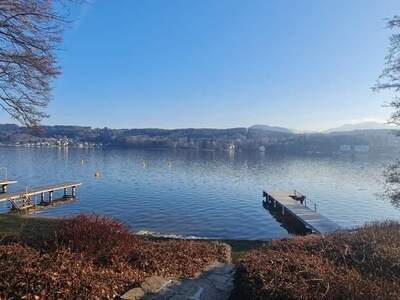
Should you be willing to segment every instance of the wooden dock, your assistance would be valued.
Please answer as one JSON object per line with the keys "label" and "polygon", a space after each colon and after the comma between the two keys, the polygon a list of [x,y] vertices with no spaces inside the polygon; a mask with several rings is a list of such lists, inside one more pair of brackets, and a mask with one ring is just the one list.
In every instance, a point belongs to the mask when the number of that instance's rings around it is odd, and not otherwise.
{"label": "wooden dock", "polygon": [[0,193],[6,193],[7,191],[7,189],[8,185],[17,183],[17,181],[16,180],[4,179],[0,179]]}
{"label": "wooden dock", "polygon": [[282,215],[289,214],[298,221],[302,223],[305,227],[315,233],[323,235],[334,232],[340,230],[340,226],[317,212],[316,205],[315,203],[313,209],[307,206],[307,202],[306,197],[298,193],[273,193],[269,194],[264,191],[262,195],[266,198],[264,202],[267,205],[280,210]]}
{"label": "wooden dock", "polygon": [[[48,204],[52,204],[54,200],[54,192],[58,191],[63,190],[64,193],[63,198],[74,198],[76,195],[76,188],[82,184],[77,182],[66,182],[62,183],[48,186],[37,187],[17,192],[0,194],[0,202],[9,201],[11,204],[13,210],[19,210],[17,211],[28,209],[36,206],[37,204],[34,200],[34,196],[40,195],[40,204],[43,205]],[[71,193],[72,194],[68,195],[68,189],[71,189]],[[46,192],[48,195],[46,202],[45,196]]]}

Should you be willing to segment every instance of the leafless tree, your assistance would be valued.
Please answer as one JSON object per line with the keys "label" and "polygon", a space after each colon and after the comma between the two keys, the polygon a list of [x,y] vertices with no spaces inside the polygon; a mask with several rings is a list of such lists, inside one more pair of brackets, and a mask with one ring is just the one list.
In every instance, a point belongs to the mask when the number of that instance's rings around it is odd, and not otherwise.
{"label": "leafless tree", "polygon": [[395,16],[387,21],[387,27],[394,31],[390,38],[390,43],[387,56],[385,58],[385,67],[376,84],[374,90],[378,91],[383,90],[390,90],[394,91],[394,95],[392,100],[389,104],[390,107],[395,108],[389,121],[397,125],[400,125],[400,16]]}
{"label": "leafless tree", "polygon": [[64,4],[58,0],[0,0],[0,107],[21,123],[28,126],[35,126],[48,115],[42,110],[48,105],[51,98],[51,81],[61,73],[55,56],[58,45],[62,40],[62,32],[66,23],[64,14],[60,13],[63,9]]}
{"label": "leafless tree", "polygon": [[[400,126],[400,16],[395,16],[387,21],[387,27],[394,31],[390,38],[390,43],[387,56],[385,58],[385,67],[376,84],[373,89],[377,91],[384,90],[390,90],[394,92],[392,101],[388,105],[394,109],[389,122]],[[388,165],[384,173],[386,185],[387,185],[386,191],[392,202],[396,207],[400,207],[400,160],[398,160]]]}

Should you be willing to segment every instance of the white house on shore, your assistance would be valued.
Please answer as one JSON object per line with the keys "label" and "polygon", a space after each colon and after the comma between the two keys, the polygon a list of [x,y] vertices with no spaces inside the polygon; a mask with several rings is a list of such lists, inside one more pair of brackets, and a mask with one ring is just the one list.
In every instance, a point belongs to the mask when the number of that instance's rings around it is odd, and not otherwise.
{"label": "white house on shore", "polygon": [[370,149],[369,145],[355,145],[354,148],[354,152],[359,153],[368,153]]}
{"label": "white house on shore", "polygon": [[341,152],[350,152],[352,149],[351,145],[343,144],[345,145],[340,145],[339,150]]}
{"label": "white house on shore", "polygon": [[357,153],[368,153],[370,150],[370,146],[368,145],[354,145],[354,147],[350,146],[352,145],[342,144],[344,145],[340,145],[339,150],[339,152],[344,153],[348,153],[352,152]]}

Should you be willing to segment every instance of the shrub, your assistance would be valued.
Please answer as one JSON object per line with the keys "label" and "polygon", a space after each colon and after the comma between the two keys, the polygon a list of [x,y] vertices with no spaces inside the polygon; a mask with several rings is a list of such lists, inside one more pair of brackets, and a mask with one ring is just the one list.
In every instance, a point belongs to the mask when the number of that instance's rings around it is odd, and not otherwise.
{"label": "shrub", "polygon": [[395,222],[384,222],[382,223],[374,223],[350,232],[342,232],[330,235],[324,238],[315,236],[298,237],[284,241],[275,241],[261,249],[250,252],[240,261],[236,279],[237,287],[234,294],[237,299],[398,299],[400,292],[400,224]]}
{"label": "shrub", "polygon": [[227,262],[231,259],[227,256],[227,250],[225,246],[218,244],[209,242],[184,240],[166,240],[162,242],[149,240],[142,243],[142,247],[136,248],[129,260],[131,265],[140,270],[151,273],[155,273],[161,276],[168,277],[193,277],[207,266],[216,261]]}
{"label": "shrub", "polygon": [[95,266],[86,260],[83,256],[66,251],[62,251],[58,250],[50,254],[41,254],[36,250],[27,246],[15,244],[0,246],[0,299],[19,299],[23,298],[34,299],[111,299],[119,292],[125,289],[127,285],[140,280],[141,275],[140,272],[128,268],[121,272],[115,272],[114,270]]}
{"label": "shrub", "polygon": [[55,233],[55,237],[54,246],[68,249],[76,253],[82,253],[87,257],[92,259],[97,263],[104,265],[110,264],[126,260],[132,250],[138,247],[138,240],[123,224],[111,218],[97,215],[78,215],[72,218],[62,220],[58,229]]}
{"label": "shrub", "polygon": [[138,286],[147,276],[160,275],[167,277],[190,277],[203,270],[211,263],[215,261],[227,261],[226,247],[214,243],[180,240],[152,240],[133,235],[127,228],[117,221],[109,218],[94,215],[90,216],[80,215],[75,217],[62,220],[58,225],[53,227],[52,232],[45,235],[36,235],[38,240],[26,239],[22,236],[15,239],[9,239],[0,246],[0,299],[18,298],[39,299],[111,299],[116,295],[124,292],[130,287]]}

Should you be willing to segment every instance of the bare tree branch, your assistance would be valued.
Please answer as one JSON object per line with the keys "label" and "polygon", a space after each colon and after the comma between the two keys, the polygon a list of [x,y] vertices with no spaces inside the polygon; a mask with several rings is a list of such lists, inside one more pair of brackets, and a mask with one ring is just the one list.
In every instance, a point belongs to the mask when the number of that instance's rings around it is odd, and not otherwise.
{"label": "bare tree branch", "polygon": [[[392,101],[386,105],[394,109],[389,122],[394,124],[400,126],[400,32],[400,16],[395,16],[387,21],[387,27],[395,32],[391,35],[388,53],[385,58],[385,67],[382,73],[379,77],[376,84],[373,89],[376,91],[385,90],[389,90],[394,91],[394,95]],[[394,206],[400,208],[400,160],[397,160],[386,167],[384,175],[386,186],[386,192]]]}
{"label": "bare tree branch", "polygon": [[379,77],[376,84],[373,88],[375,91],[386,90],[391,90],[395,92],[395,95],[391,102],[387,105],[395,109],[389,121],[397,125],[400,125],[400,98],[398,94],[400,91],[400,23],[400,16],[395,16],[387,21],[387,27],[395,32],[391,35],[390,39],[390,43],[388,53],[385,58],[385,67],[382,73]]}
{"label": "bare tree branch", "polygon": [[47,115],[43,110],[48,104],[51,99],[51,82],[61,73],[55,54],[57,47],[62,40],[62,32],[66,22],[64,17],[59,13],[61,0],[0,0],[0,107],[21,123],[28,126],[37,126]]}

